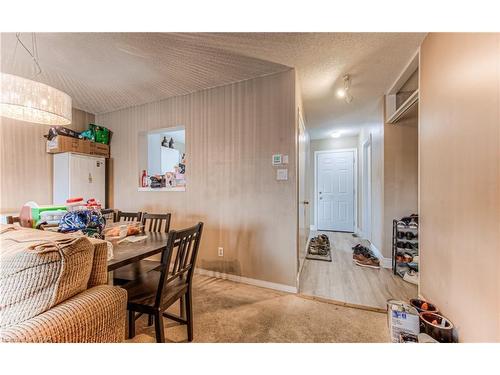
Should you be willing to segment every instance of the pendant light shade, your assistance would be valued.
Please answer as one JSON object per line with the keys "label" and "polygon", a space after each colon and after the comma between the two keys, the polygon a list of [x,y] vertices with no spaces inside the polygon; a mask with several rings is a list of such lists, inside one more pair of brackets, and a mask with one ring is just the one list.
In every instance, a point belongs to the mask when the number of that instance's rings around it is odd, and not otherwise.
{"label": "pendant light shade", "polygon": [[12,74],[1,73],[1,84],[0,89],[1,93],[0,110],[0,115],[6,117],[29,122],[50,125],[67,125],[71,123],[72,119],[72,104],[71,97],[63,92],[45,84],[27,79]]}

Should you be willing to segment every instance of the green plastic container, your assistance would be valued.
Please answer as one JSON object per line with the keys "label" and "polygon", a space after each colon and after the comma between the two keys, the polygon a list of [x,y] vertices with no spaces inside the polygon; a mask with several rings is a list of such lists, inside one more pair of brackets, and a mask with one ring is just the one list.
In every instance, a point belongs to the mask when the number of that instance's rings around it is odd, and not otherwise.
{"label": "green plastic container", "polygon": [[61,205],[63,206],[50,206],[32,207],[31,210],[31,216],[33,220],[33,228],[37,228],[36,227],[39,223],[41,217],[41,213],[47,211],[66,210],[66,205]]}
{"label": "green plastic container", "polygon": [[90,131],[91,129],[95,136],[95,142],[101,143],[106,145],[109,144],[110,137],[110,133],[109,129],[105,128],[105,127],[94,124],[89,124],[89,129]]}

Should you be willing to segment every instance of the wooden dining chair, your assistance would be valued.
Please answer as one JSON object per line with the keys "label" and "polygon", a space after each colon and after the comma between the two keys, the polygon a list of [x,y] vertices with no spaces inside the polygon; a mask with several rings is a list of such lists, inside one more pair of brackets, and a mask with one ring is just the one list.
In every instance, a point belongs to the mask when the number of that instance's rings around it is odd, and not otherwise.
{"label": "wooden dining chair", "polygon": [[106,223],[111,222],[113,222],[115,219],[115,214],[116,214],[114,209],[101,209],[101,215],[106,219]]}
{"label": "wooden dining chair", "polygon": [[[144,313],[154,317],[156,342],[164,342],[164,335],[163,316],[179,323],[187,325],[187,331],[188,341],[193,341],[192,281],[204,223],[200,222],[193,227],[179,231],[173,230],[169,232],[167,244],[161,255],[161,266],[159,271],[154,270],[122,286],[127,290],[128,296],[127,308],[129,312],[128,316],[129,338],[135,337],[135,320]],[[182,297],[186,299],[186,318],[165,312],[168,308]]]}
{"label": "wooden dining chair", "polygon": [[132,221],[136,221],[140,222],[142,218],[143,213],[141,212],[128,212],[118,211],[115,216],[115,222],[125,221],[126,222]]}
{"label": "wooden dining chair", "polygon": [[[122,267],[114,271],[113,279],[115,285],[120,285],[133,280],[136,278],[138,273],[145,273],[160,266],[160,261],[150,260],[146,259],[136,263],[139,263]],[[152,214],[144,213],[142,216],[142,224],[145,232],[154,232],[159,233],[161,232],[168,233],[170,229],[170,223],[171,215],[170,213],[164,214]],[[150,320],[150,325],[152,324]]]}
{"label": "wooden dining chair", "polygon": [[145,232],[161,232],[168,233],[170,229],[171,213],[163,214],[154,214],[144,213],[142,216],[142,223]]}
{"label": "wooden dining chair", "polygon": [[6,220],[7,224],[12,224],[19,223],[20,226],[20,217],[18,216],[6,216]]}

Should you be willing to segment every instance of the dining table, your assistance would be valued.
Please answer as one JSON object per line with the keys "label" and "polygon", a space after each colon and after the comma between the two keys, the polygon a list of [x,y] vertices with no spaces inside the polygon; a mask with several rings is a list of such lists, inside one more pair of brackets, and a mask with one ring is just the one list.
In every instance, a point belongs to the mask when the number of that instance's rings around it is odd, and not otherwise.
{"label": "dining table", "polygon": [[166,247],[168,235],[167,233],[147,232],[143,235],[147,237],[137,242],[131,242],[126,239],[113,245],[113,257],[108,262],[108,272],[111,272],[117,269],[131,264],[135,264],[144,259],[160,253]]}

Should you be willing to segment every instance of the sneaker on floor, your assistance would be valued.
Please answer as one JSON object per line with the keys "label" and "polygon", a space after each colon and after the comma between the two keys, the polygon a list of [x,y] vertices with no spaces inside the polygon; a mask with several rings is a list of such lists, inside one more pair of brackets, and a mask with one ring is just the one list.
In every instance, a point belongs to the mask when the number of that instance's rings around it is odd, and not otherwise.
{"label": "sneaker on floor", "polygon": [[404,274],[403,279],[404,280],[408,282],[413,284],[418,285],[419,279],[419,273],[413,270],[410,270]]}
{"label": "sneaker on floor", "polygon": [[372,258],[367,258],[364,260],[354,260],[354,261],[357,265],[362,267],[377,268],[377,269],[380,268],[380,263],[378,259],[376,258],[370,257]]}

